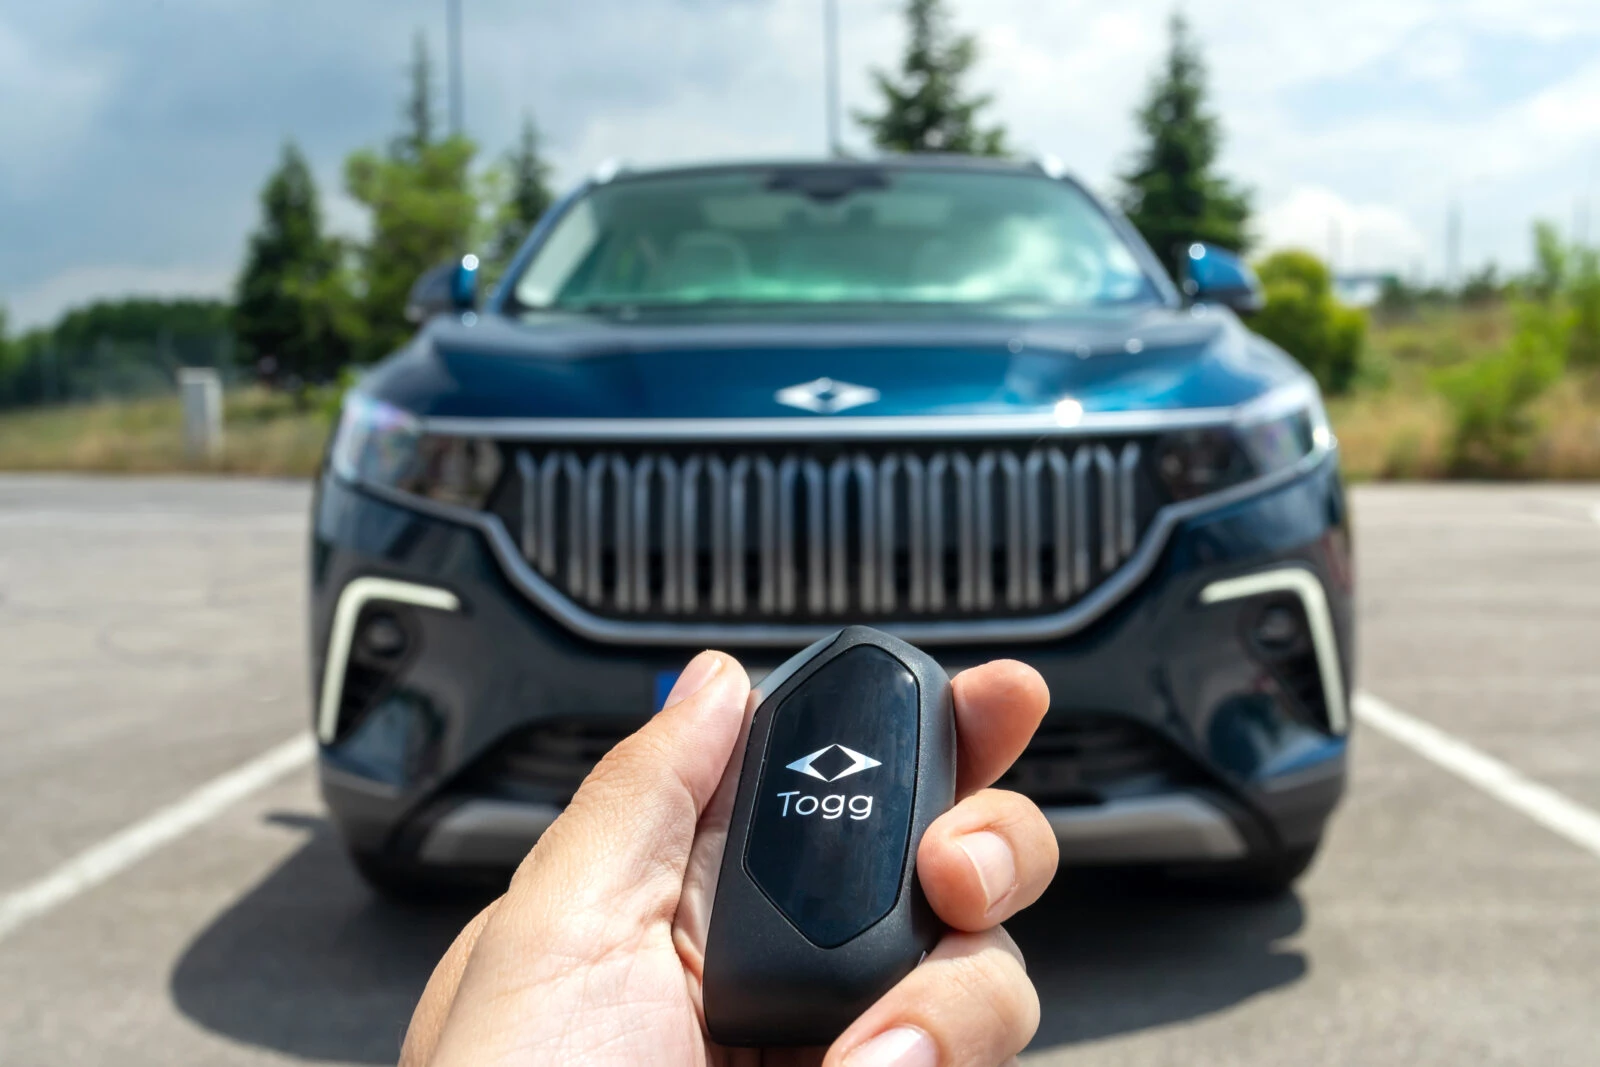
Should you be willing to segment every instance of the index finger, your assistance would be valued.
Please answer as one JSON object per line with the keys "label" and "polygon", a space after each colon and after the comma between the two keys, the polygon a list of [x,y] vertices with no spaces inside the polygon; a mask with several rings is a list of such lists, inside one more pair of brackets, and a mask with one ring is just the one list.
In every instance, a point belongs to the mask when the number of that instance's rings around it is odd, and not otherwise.
{"label": "index finger", "polygon": [[952,682],[958,742],[956,799],[965,797],[994,783],[1021,754],[1050,706],[1048,687],[1036,669],[1014,660],[997,660],[959,673]]}

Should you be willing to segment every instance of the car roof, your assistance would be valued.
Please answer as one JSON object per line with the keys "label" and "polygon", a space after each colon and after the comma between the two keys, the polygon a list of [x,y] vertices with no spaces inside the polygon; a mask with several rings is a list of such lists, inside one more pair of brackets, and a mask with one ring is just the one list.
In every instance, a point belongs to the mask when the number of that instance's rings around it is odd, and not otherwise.
{"label": "car roof", "polygon": [[615,162],[603,165],[595,179],[600,182],[621,182],[669,176],[683,176],[754,171],[861,171],[904,170],[981,172],[1026,175],[1052,175],[1051,166],[1034,159],[978,156],[940,153],[886,154],[862,158],[783,158],[721,161],[701,163],[675,164],[638,168]]}

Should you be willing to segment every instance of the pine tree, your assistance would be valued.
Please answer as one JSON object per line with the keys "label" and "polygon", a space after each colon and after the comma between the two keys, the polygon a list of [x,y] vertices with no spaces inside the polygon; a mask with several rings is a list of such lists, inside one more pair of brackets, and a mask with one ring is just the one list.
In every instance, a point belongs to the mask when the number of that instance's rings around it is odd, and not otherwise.
{"label": "pine tree", "polygon": [[434,90],[432,64],[424,35],[419,31],[414,38],[412,59],[408,70],[409,92],[402,110],[403,130],[391,144],[390,155],[396,159],[416,161],[435,141],[434,110]]}
{"label": "pine tree", "polygon": [[272,362],[275,376],[296,377],[303,381],[330,378],[350,357],[350,323],[342,297],[338,247],[323,236],[317,190],[306,160],[293,141],[285,144],[280,164],[261,191],[262,222],[251,240],[237,288],[232,326],[248,357]]}
{"label": "pine tree", "polygon": [[1170,22],[1171,45],[1164,65],[1155,78],[1136,120],[1147,138],[1131,172],[1123,176],[1122,208],[1176,278],[1189,243],[1205,240],[1240,252],[1248,245],[1247,224],[1251,210],[1249,194],[1213,172],[1222,139],[1218,120],[1206,107],[1206,72],[1202,56],[1183,16],[1174,13]]}
{"label": "pine tree", "polygon": [[979,127],[977,114],[992,103],[990,94],[964,95],[962,83],[978,56],[975,37],[953,32],[942,0],[907,0],[905,12],[910,37],[898,77],[879,69],[872,76],[885,101],[881,114],[856,113],[856,120],[871,132],[875,145],[895,152],[942,152],[992,156],[1007,154],[1004,126]]}
{"label": "pine tree", "polygon": [[362,355],[373,359],[389,354],[406,341],[414,327],[405,320],[404,311],[409,291],[422,272],[471,248],[478,229],[480,199],[470,170],[476,148],[466,137],[436,137],[433,121],[432,66],[424,39],[418,36],[409,73],[409,92],[402,112],[404,127],[384,155],[367,149],[353,153],[345,162],[345,181],[348,193],[371,213],[370,237],[359,250],[362,286],[362,313],[367,329]]}
{"label": "pine tree", "polygon": [[531,116],[525,116],[517,146],[507,156],[504,162],[504,178],[508,188],[498,210],[489,258],[497,274],[509,262],[534,226],[553,203],[553,195],[549,186],[550,166],[541,153],[540,134]]}

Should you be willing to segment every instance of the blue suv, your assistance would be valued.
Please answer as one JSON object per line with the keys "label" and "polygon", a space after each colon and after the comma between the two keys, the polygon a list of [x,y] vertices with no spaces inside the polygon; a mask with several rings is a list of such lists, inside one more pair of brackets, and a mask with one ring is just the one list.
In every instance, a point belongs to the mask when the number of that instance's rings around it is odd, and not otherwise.
{"label": "blue suv", "polygon": [[315,496],[311,626],[321,787],[359,870],[381,890],[405,893],[457,880],[504,876],[556,816],[597,759],[650,715],[688,658],[708,645],[735,653],[755,678],[821,635],[853,622],[887,629],[931,651],[952,671],[1003,655],[1032,663],[1050,684],[1052,711],[1003,784],[1035,798],[1058,831],[1064,864],[1141,864],[1263,892],[1286,888],[1308,865],[1344,787],[1353,641],[1349,522],[1335,448],[1315,384],[1290,357],[1240,324],[1261,299],[1254,277],[1234,256],[1201,243],[1182,250],[1187,272],[1177,285],[1129,224],[1053,164],[914,156],[868,161],[750,163],[637,171],[609,167],[553,207],[481,308],[473,256],[424,275],[412,295],[420,332],[349,394]]}

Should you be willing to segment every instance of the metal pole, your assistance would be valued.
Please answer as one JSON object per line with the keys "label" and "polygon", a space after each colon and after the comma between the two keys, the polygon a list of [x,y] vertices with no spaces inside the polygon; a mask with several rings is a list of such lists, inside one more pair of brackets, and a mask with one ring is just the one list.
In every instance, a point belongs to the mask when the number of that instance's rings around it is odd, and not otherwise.
{"label": "metal pole", "polygon": [[1446,249],[1446,286],[1452,288],[1457,284],[1460,267],[1461,245],[1461,206],[1458,199],[1450,204],[1447,220]]}
{"label": "metal pole", "polygon": [[833,157],[838,158],[844,156],[840,138],[839,105],[838,23],[837,0],[824,0],[825,102],[828,153]]}
{"label": "metal pole", "polygon": [[461,46],[461,0],[447,0],[447,44],[449,71],[449,106],[451,131],[453,136],[461,136],[464,131],[464,97]]}

